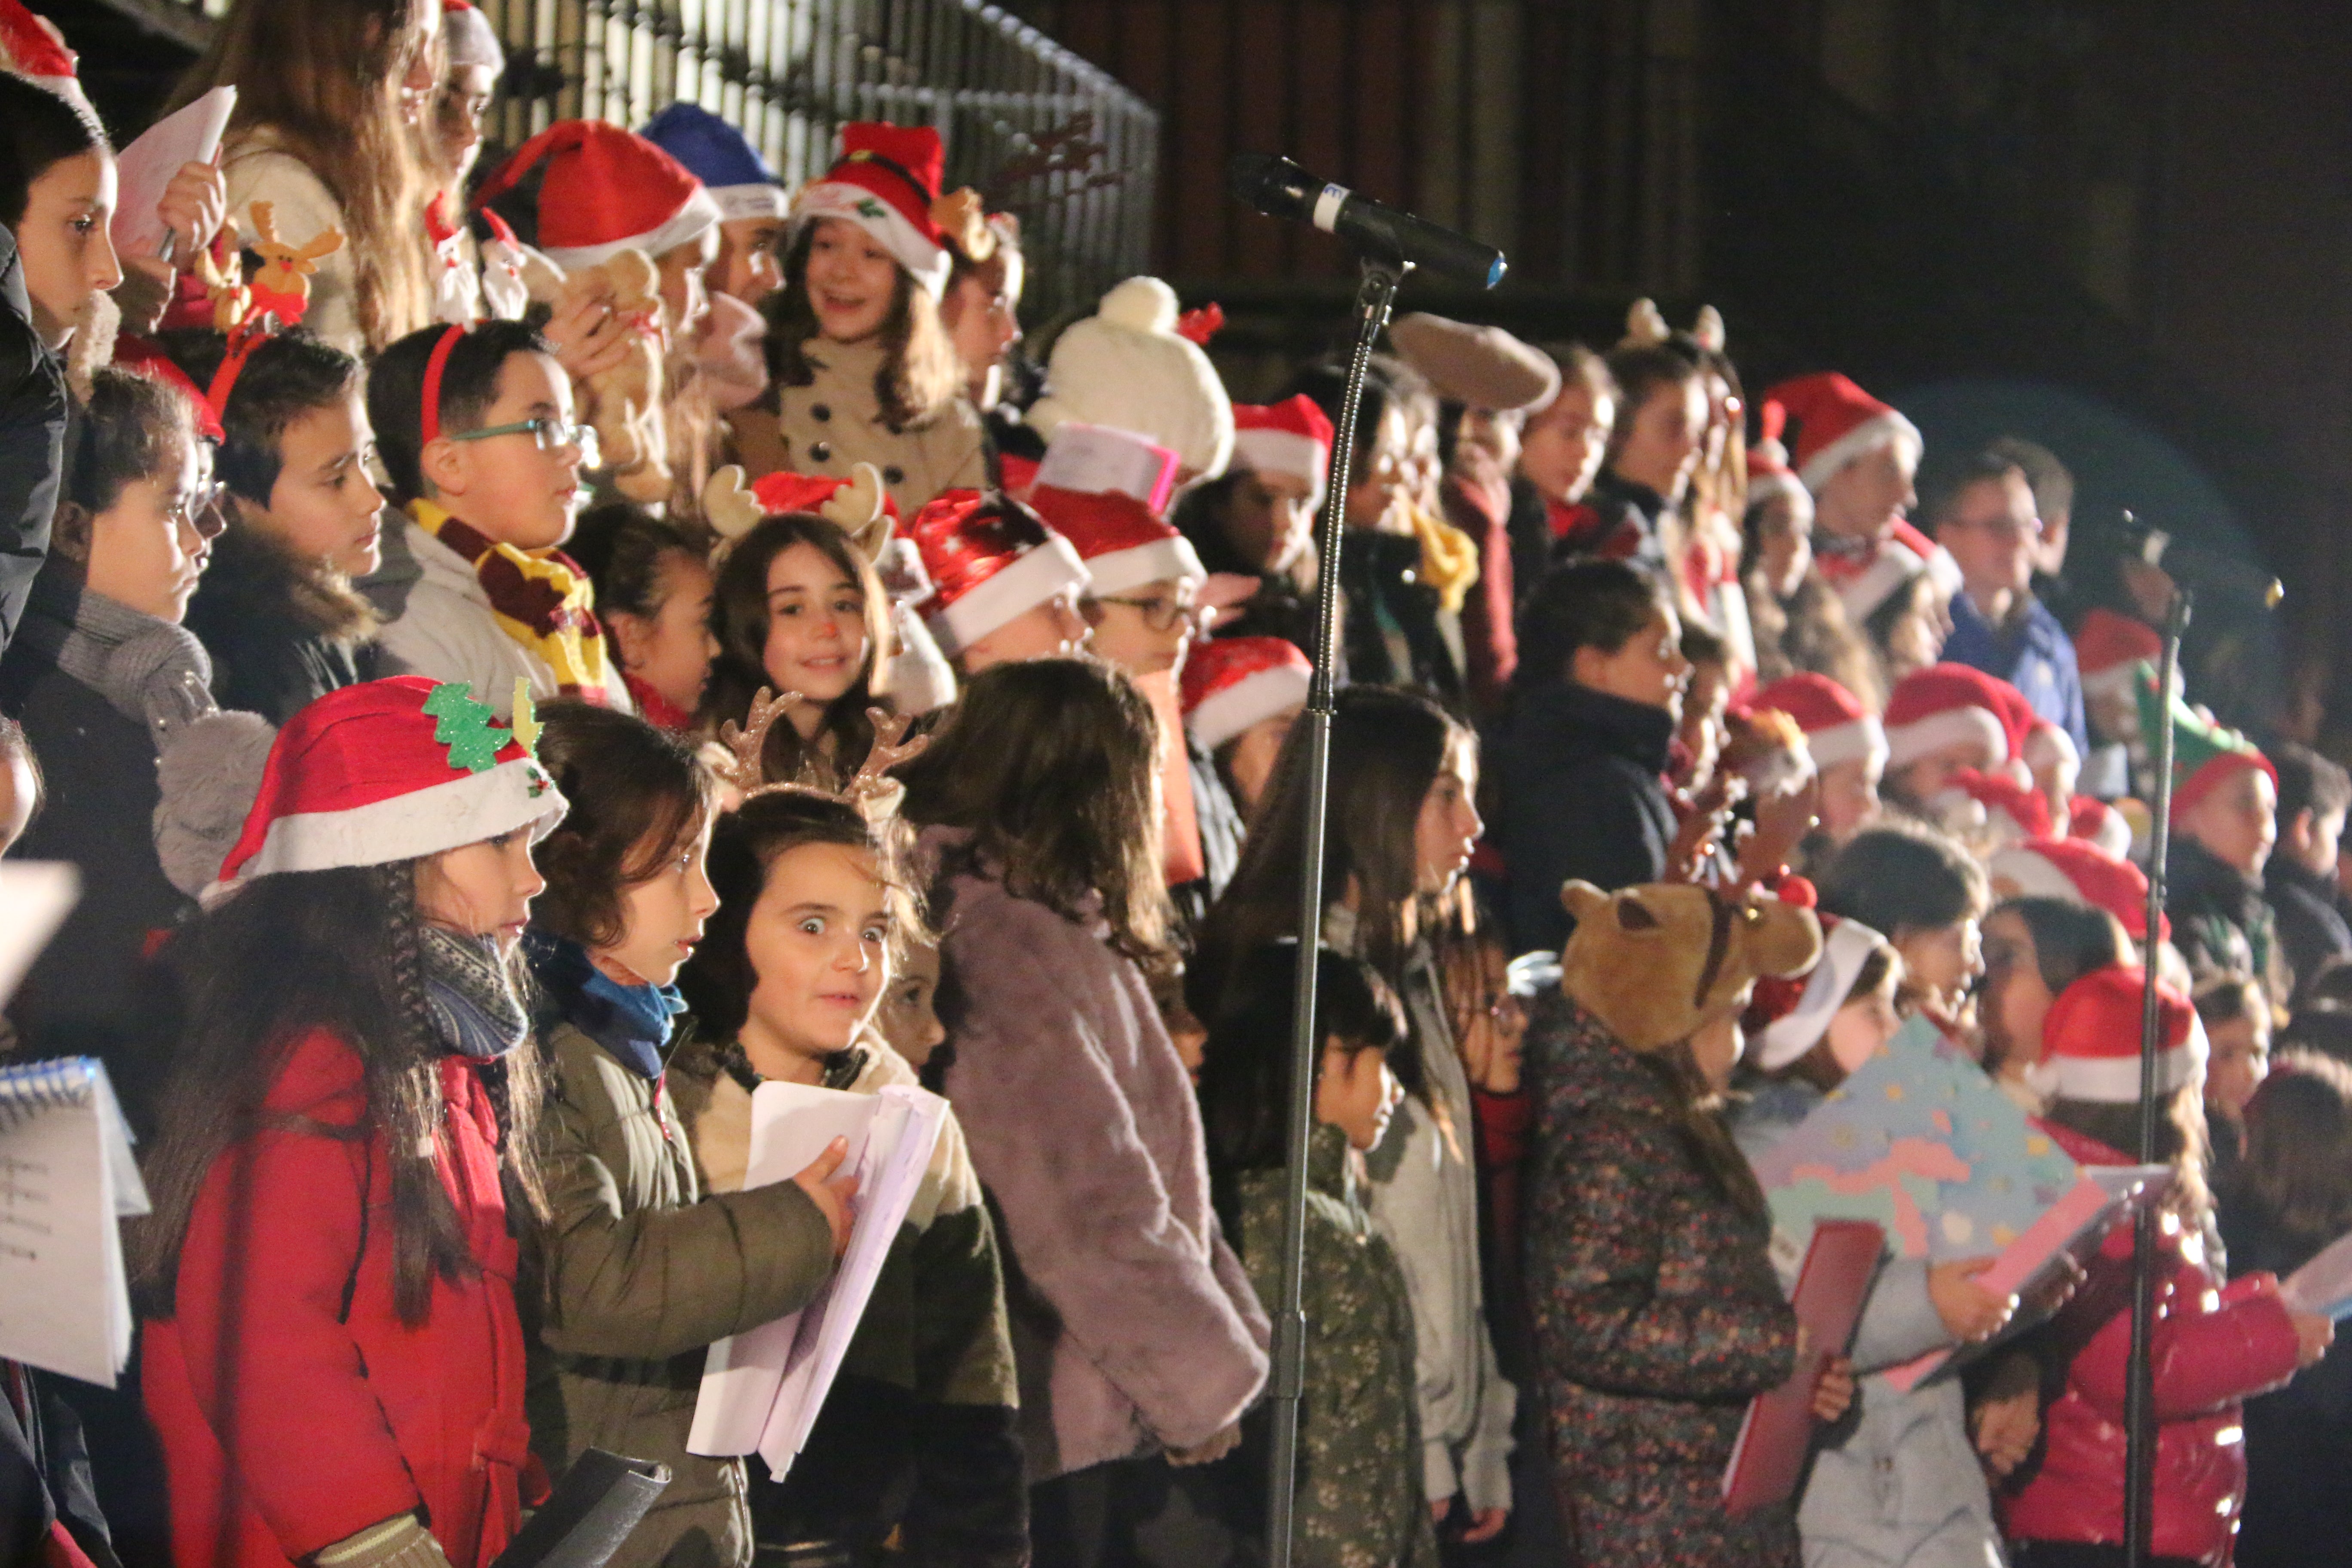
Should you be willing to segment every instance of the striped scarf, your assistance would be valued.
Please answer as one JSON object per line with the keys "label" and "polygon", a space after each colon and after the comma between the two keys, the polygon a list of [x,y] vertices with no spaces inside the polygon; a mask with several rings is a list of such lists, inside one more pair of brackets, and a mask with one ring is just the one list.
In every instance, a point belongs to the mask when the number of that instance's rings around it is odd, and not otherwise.
{"label": "striped scarf", "polygon": [[586,572],[557,548],[528,552],[488,537],[430,501],[419,500],[410,503],[409,513],[421,528],[469,562],[486,595],[501,630],[551,669],[562,695],[603,704],[606,700],[606,656],[603,630],[593,612],[593,590]]}

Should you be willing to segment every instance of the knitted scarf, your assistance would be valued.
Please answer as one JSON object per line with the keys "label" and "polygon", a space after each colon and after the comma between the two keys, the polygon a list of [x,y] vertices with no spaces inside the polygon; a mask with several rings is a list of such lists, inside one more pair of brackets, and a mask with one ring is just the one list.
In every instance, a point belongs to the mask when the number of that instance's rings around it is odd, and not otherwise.
{"label": "knitted scarf", "polygon": [[686,1004],[675,986],[626,985],[607,977],[580,943],[534,927],[524,935],[524,950],[543,994],[545,1013],[572,1024],[615,1058],[646,1079],[659,1079],[663,1071],[665,1048],[671,1039],[676,1017],[686,1011]]}
{"label": "knitted scarf", "polygon": [[64,673],[101,695],[121,716],[145,724],[159,752],[171,733],[216,708],[209,689],[213,668],[204,647],[185,627],[141,612],[89,589],[54,564],[36,577],[16,639],[44,653]]}
{"label": "knitted scarf", "polygon": [[494,938],[464,937],[428,923],[420,928],[427,1004],[436,1033],[449,1048],[474,1060],[490,1060],[503,1056],[522,1043],[529,1034],[530,1020],[522,1001],[517,996]]}
{"label": "knitted scarf", "polygon": [[593,610],[593,589],[585,571],[557,549],[529,552],[492,540],[428,500],[412,501],[408,512],[422,529],[464,558],[473,568],[501,630],[552,670],[562,694],[600,703],[606,700],[605,639]]}

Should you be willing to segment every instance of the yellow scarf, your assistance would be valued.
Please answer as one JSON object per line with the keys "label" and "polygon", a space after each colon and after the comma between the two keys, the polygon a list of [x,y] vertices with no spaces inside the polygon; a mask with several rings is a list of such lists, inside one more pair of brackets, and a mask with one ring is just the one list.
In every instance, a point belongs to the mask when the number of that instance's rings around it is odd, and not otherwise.
{"label": "yellow scarf", "polygon": [[606,700],[604,638],[593,611],[593,587],[584,570],[556,548],[530,552],[491,539],[429,500],[412,501],[408,512],[425,531],[465,558],[473,568],[502,631],[551,668],[562,693],[601,703]]}
{"label": "yellow scarf", "polygon": [[1442,609],[1449,613],[1460,612],[1469,589],[1478,581],[1481,570],[1478,542],[1444,519],[1412,505],[1409,510],[1413,531],[1422,546],[1421,579],[1439,594]]}

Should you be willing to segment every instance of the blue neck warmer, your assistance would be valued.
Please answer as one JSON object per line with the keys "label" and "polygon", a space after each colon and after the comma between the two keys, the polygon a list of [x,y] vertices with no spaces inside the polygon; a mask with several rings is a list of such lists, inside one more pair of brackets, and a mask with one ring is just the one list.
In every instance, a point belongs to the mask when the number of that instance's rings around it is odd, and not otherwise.
{"label": "blue neck warmer", "polygon": [[649,1080],[660,1077],[664,1052],[671,1038],[674,1018],[686,1011],[686,1005],[675,986],[625,985],[612,980],[595,966],[585,949],[574,942],[534,929],[525,934],[525,948],[551,1010],[563,1021],[571,1023],[625,1065]]}

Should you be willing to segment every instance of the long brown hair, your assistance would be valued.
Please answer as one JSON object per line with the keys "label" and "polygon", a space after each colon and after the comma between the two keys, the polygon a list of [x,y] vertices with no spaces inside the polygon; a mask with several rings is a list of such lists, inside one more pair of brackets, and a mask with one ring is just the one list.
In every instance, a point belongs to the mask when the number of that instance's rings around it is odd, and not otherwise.
{"label": "long brown hair", "polygon": [[[172,1316],[180,1257],[198,1197],[216,1162],[240,1142],[268,1131],[291,1131],[354,1142],[378,1139],[390,1163],[394,1303],[403,1322],[415,1327],[426,1319],[434,1279],[463,1280],[478,1268],[430,1153],[444,1119],[437,1062],[445,1052],[428,1011],[415,883],[417,860],[379,866],[268,875],[242,889],[175,941],[169,968],[180,985],[181,1015],[173,1069],[162,1100],[159,1135],[142,1164],[153,1213],[129,1229],[131,1279],[148,1316]],[[314,1028],[330,1031],[362,1061],[365,1114],[350,1129],[268,1110],[266,1099],[294,1047]],[[543,1219],[547,1206],[531,1151],[541,1082],[535,1044],[526,1042],[495,1064],[487,1078],[498,1103],[504,1173],[517,1205]],[[509,973],[524,984],[519,958]]]}
{"label": "long brown hair", "polygon": [[2233,1172],[2226,1197],[2247,1207],[2271,1233],[2280,1251],[2278,1267],[2296,1267],[2352,1227],[2352,1068],[2315,1051],[2284,1052],[2246,1107],[2246,1151]]}
{"label": "long brown hair", "polygon": [[[1351,879],[1356,883],[1363,954],[1391,986],[1402,990],[1408,952],[1407,913],[1417,902],[1415,833],[1422,805],[1455,747],[1473,742],[1470,731],[1423,694],[1395,688],[1363,686],[1345,689],[1337,695],[1331,734],[1323,900],[1326,909],[1343,898]],[[1309,727],[1295,725],[1279,753],[1231,884],[1208,916],[1192,970],[1202,995],[1217,995],[1239,956],[1281,937],[1297,937],[1298,892],[1305,858],[1305,816],[1310,743]]]}
{"label": "long brown hair", "polygon": [[[734,543],[716,574],[712,603],[712,626],[721,649],[712,665],[700,715],[711,730],[730,720],[742,724],[760,689],[777,686],[764,668],[764,650],[770,628],[767,581],[774,560],[798,544],[814,547],[861,593],[866,649],[850,688],[827,706],[815,742],[805,742],[788,719],[771,726],[761,759],[771,782],[793,782],[806,770],[817,775],[813,782],[829,785],[848,778],[867,755],[875,737],[866,709],[877,702],[874,678],[889,656],[887,599],[872,565],[836,523],[815,513],[795,512],[769,515]],[[833,739],[832,755],[825,758],[817,748],[827,735]]]}
{"label": "long brown hair", "polygon": [[[898,268],[892,306],[878,336],[884,353],[873,388],[884,419],[895,432],[926,426],[943,413],[965,387],[965,370],[940,320],[937,300],[901,266]],[[793,237],[784,257],[784,285],[769,305],[768,353],[772,376],[778,385],[807,385],[814,377],[803,346],[821,333],[808,294],[805,273],[817,224],[808,223]]]}
{"label": "long brown hair", "polygon": [[1110,946],[1151,973],[1165,974],[1174,963],[1161,860],[1160,737],[1157,714],[1124,674],[1099,659],[1083,656],[992,666],[971,679],[950,720],[925,752],[900,770],[907,787],[905,815],[914,823],[966,828],[972,836],[963,858],[971,868],[1002,882],[1007,891],[1082,921],[1098,912],[1110,927]]}
{"label": "long brown hair", "polygon": [[311,169],[340,205],[362,332],[371,351],[378,351],[430,319],[430,295],[422,220],[428,192],[415,133],[403,120],[401,90],[414,61],[414,0],[235,0],[167,106],[175,110],[217,86],[234,85],[239,95],[228,126],[232,143],[241,132],[268,129],[281,149]]}

